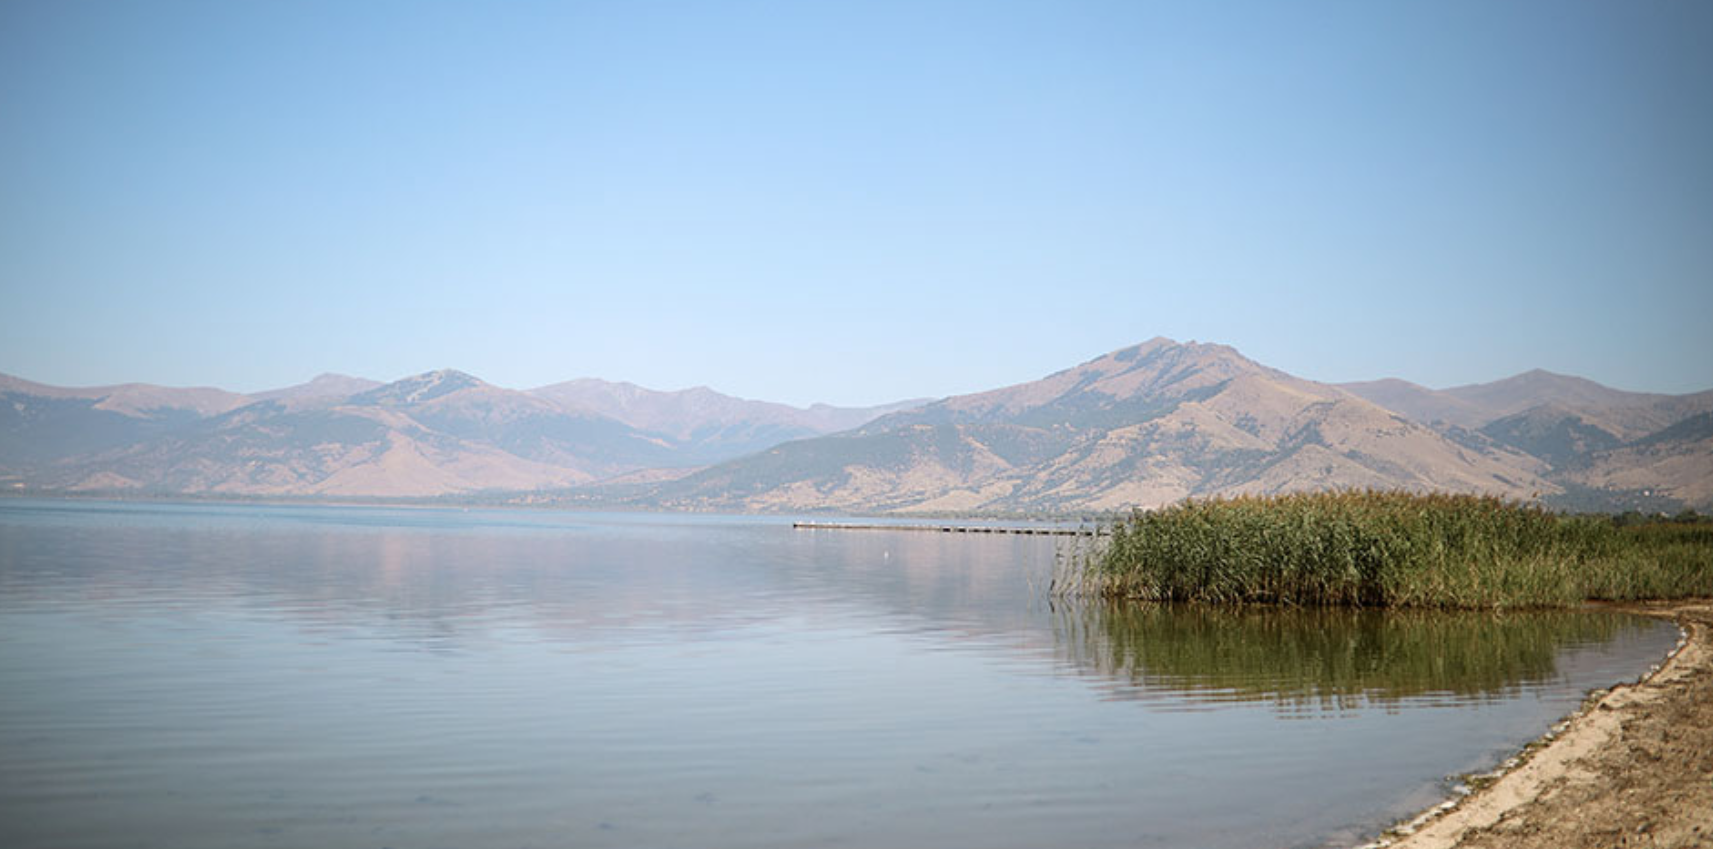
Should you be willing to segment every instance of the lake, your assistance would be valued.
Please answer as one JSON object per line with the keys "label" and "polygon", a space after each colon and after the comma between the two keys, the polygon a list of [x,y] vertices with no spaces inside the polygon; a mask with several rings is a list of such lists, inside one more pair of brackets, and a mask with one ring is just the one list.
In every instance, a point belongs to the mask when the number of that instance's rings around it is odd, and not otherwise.
{"label": "lake", "polygon": [[1147,608],[1049,600],[1055,541],[1045,537],[792,529],[789,519],[442,509],[0,500],[0,844],[10,847],[1110,847],[1286,847],[1354,844],[1446,795],[1453,775],[1490,768],[1576,707],[1586,690],[1636,678],[1670,651],[1679,634],[1672,624],[1615,614],[1409,614]]}

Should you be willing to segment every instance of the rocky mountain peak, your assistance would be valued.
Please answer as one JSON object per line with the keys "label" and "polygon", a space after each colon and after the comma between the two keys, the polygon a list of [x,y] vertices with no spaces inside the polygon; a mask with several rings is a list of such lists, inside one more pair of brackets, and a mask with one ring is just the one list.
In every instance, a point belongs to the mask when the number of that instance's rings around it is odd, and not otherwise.
{"label": "rocky mountain peak", "polygon": [[484,382],[466,373],[453,369],[441,369],[409,377],[354,395],[349,402],[355,405],[386,406],[405,406],[419,404],[463,390],[486,386]]}

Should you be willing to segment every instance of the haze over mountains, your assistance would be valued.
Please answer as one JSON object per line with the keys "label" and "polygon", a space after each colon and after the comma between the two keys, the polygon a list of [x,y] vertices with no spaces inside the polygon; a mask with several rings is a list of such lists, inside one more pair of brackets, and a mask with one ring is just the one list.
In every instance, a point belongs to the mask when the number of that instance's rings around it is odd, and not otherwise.
{"label": "haze over mountains", "polygon": [[884,414],[924,404],[931,399],[918,399],[869,408],[846,408],[820,404],[804,409],[776,403],[739,399],[702,387],[673,392],[654,391],[628,383],[581,379],[538,388],[530,393],[571,409],[592,410],[634,428],[670,437],[687,447],[685,457],[712,462],[759,451],[786,441],[827,434],[854,428]]}
{"label": "haze over mountains", "polygon": [[457,496],[671,509],[767,511],[937,511],[1041,512],[1157,506],[1186,497],[1359,486],[1493,493],[1578,509],[1713,507],[1713,392],[1676,396],[1623,392],[1575,377],[1536,371],[1492,383],[1435,391],[1396,379],[1330,386],[1253,363],[1228,346],[1153,339],[1028,383],[926,403],[914,400],[875,408],[797,407],[734,398],[703,388],[667,393],[586,378],[520,392],[447,369],[386,384],[329,374],[299,386],[255,394],[131,385],[71,390],[0,377],[0,484],[14,491],[82,491],[270,496],[405,497]]}
{"label": "haze over mountains", "polygon": [[485,492],[556,489],[632,475],[657,480],[796,438],[811,437],[861,423],[897,408],[800,408],[733,398],[703,388],[661,393],[623,384],[577,381],[526,392],[496,387],[456,370],[439,370],[388,383],[325,374],[305,384],[247,396],[210,389],[177,389],[134,385],[67,389],[0,376],[0,481],[13,489],[273,496],[426,497]]}

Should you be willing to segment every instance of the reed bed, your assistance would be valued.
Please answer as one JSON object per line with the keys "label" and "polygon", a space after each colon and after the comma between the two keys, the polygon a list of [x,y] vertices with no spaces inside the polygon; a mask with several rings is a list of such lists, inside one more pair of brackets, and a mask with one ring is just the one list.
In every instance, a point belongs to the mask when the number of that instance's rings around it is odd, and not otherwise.
{"label": "reed bed", "polygon": [[1344,491],[1187,501],[1161,510],[1138,512],[1118,522],[1100,542],[1063,559],[1053,586],[1056,594],[1144,600],[1242,604],[1483,609],[1572,606],[1587,600],[1639,600],[1713,595],[1713,525],[1665,523],[1623,527],[1608,517],[1565,515],[1489,496],[1367,491]]}

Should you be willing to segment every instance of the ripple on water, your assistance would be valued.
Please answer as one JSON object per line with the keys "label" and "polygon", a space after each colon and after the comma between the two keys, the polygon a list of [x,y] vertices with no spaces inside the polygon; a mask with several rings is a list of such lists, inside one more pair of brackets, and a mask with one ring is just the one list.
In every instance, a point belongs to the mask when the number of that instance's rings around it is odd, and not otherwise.
{"label": "ripple on water", "polygon": [[794,534],[782,521],[310,507],[106,505],[0,502],[0,839],[6,846],[790,846],[1293,845],[1370,832],[1444,791],[1443,776],[1489,767],[1576,706],[1584,690],[1635,677],[1676,642],[1671,626],[1630,617],[1579,614],[1443,615],[1054,606],[1040,595],[1054,555],[1051,539],[896,532]]}

